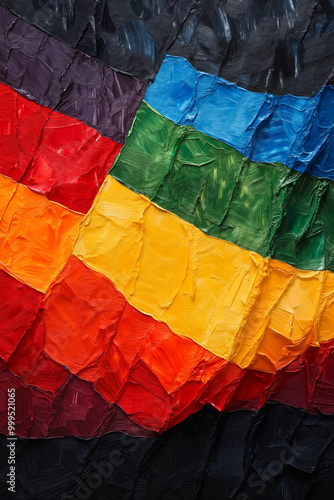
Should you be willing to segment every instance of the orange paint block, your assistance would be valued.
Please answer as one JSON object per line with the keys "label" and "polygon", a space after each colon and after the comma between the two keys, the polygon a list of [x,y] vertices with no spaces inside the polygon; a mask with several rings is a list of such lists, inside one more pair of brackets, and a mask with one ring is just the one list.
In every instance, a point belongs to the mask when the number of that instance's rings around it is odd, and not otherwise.
{"label": "orange paint block", "polygon": [[0,175],[0,267],[27,284],[44,293],[64,266],[72,251],[83,215],[71,211],[56,203],[50,201],[45,197],[32,191],[28,188]]}

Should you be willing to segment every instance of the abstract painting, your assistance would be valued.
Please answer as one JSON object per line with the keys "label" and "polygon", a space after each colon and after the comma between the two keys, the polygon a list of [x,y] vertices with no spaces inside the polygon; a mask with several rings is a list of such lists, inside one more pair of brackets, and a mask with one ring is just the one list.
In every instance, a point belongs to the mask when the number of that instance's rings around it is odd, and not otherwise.
{"label": "abstract painting", "polygon": [[256,500],[327,500],[334,496],[334,0],[0,0],[0,457],[0,500]]}

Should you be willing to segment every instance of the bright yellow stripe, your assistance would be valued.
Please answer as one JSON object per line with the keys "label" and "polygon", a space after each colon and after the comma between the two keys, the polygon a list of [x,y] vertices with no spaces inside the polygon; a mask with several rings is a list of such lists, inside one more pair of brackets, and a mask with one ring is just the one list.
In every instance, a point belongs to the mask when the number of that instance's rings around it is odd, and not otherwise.
{"label": "bright yellow stripe", "polygon": [[79,225],[83,218],[83,215],[75,213],[56,203],[49,201],[45,196],[35,193],[26,187],[0,175],[0,267],[20,280],[41,291],[45,292],[50,284],[60,271],[71,254],[79,229]]}
{"label": "bright yellow stripe", "polygon": [[159,320],[166,322],[175,333],[187,336],[214,353],[243,367],[249,366],[266,371],[272,371],[286,364],[309,346],[334,337],[334,323],[332,290],[334,285],[333,274],[319,271],[302,271],[280,262],[264,259],[256,253],[244,250],[231,243],[210,237],[190,224],[151,203],[149,199],[133,192],[108,175],[92,208],[82,225],[74,253],[90,267],[103,273],[110,278],[133,306]]}

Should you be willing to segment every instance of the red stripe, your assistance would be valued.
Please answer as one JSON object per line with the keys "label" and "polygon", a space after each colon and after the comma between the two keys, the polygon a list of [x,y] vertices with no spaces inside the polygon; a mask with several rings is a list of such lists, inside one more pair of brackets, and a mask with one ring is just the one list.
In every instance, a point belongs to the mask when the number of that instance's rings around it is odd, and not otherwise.
{"label": "red stripe", "polygon": [[49,199],[78,212],[87,213],[103,181],[121,148],[121,144],[102,136],[95,130],[77,120],[32,102],[23,97],[9,87],[0,84],[0,173],[13,179],[44,195]]}

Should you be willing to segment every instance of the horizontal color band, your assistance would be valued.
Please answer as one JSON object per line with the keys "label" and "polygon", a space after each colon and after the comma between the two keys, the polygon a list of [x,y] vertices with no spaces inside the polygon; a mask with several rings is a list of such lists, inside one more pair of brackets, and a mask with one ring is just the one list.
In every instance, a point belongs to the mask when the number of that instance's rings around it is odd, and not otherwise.
{"label": "horizontal color band", "polygon": [[74,253],[90,267],[108,276],[133,306],[160,321],[165,321],[174,333],[187,336],[217,355],[242,367],[250,367],[271,372],[288,363],[308,347],[333,338],[333,328],[334,298],[333,293],[334,275],[327,272],[301,271],[281,262],[261,258],[258,254],[241,249],[231,243],[209,237],[190,224],[156,206],[145,196],[134,193],[108,175],[91,209],[82,224]]}
{"label": "horizontal color band", "polygon": [[[107,278],[91,270],[75,257],[71,257],[49,292],[39,312],[31,312],[29,326],[24,329],[25,305],[33,291],[4,273],[0,273],[0,284],[7,287],[14,305],[8,311],[16,312],[17,320],[3,325],[1,336],[11,341],[10,360],[5,349],[1,356],[3,364],[30,386],[37,386],[46,398],[37,396],[38,405],[33,412],[36,419],[49,423],[49,435],[55,436],[59,430],[59,424],[68,418],[68,411],[60,409],[56,420],[48,419],[49,412],[53,414],[51,396],[62,401],[71,372],[90,382],[81,390],[89,397],[91,387],[112,404],[116,402],[141,426],[160,431],[172,426],[207,403],[223,411],[241,408],[258,409],[268,400],[276,400],[312,411],[334,414],[334,401],[333,342],[311,348],[275,374],[240,368],[210,353],[188,338],[175,335],[167,326],[140,312],[130,306]],[[39,437],[47,432],[44,424],[40,430],[30,427],[30,421],[18,418],[17,434]],[[97,414],[98,422],[89,417],[92,426],[98,426],[100,433],[115,429],[111,421],[106,422]],[[76,413],[79,419],[72,424],[78,426],[75,434],[90,437],[80,424],[80,404],[84,402],[78,399]],[[15,290],[22,297],[22,302],[14,304]],[[26,392],[21,382],[17,387],[22,389],[24,400]],[[14,326],[17,330],[15,337],[12,332]],[[35,400],[31,399],[30,409]]]}
{"label": "horizontal color band", "polygon": [[7,86],[0,84],[0,173],[7,176],[20,183],[73,210],[80,212],[88,211],[108,171],[120,149],[121,145],[107,138],[103,137],[95,130],[75,119],[29,101]]}
{"label": "horizontal color band", "polygon": [[166,117],[181,125],[191,125],[198,130],[227,143],[252,160],[261,162],[280,162],[293,169],[320,177],[334,178],[334,118],[332,112],[334,101],[334,88],[326,86],[317,95],[308,98],[296,97],[290,95],[277,97],[269,94],[263,94],[247,91],[218,77],[196,71],[185,59],[167,55],[155,80],[148,88],[145,99],[150,105]]}
{"label": "horizontal color band", "polygon": [[105,136],[109,137],[117,142],[123,143],[130,127],[135,113],[145,93],[145,85],[128,76],[119,73],[48,35],[34,26],[29,25],[0,5],[0,44],[1,48],[0,57],[0,81],[10,86],[26,97],[38,103],[49,107],[77,119],[81,120]]}
{"label": "horizontal color band", "polygon": [[16,279],[0,268],[0,358],[7,362],[14,352],[22,337],[31,326],[34,321],[43,300],[43,294]]}
{"label": "horizontal color band", "polygon": [[[223,414],[211,407],[206,407],[177,426],[155,438],[136,437],[116,432],[86,441],[75,437],[29,440],[16,439],[14,446],[17,464],[16,471],[16,493],[19,499],[77,499],[93,497],[100,499],[109,498],[118,499],[133,498],[137,500],[160,500],[165,497],[177,500],[217,499],[242,500],[260,498],[279,500],[283,498],[316,500],[332,498],[333,480],[330,472],[334,458],[334,417],[307,414],[303,411],[280,404],[268,404],[260,411],[239,411]],[[8,497],[8,467],[3,467],[0,477],[0,493],[3,499]],[[0,435],[0,457],[3,464],[7,463],[9,452],[7,436]]]}
{"label": "horizontal color band", "polygon": [[[109,432],[121,431],[131,435],[140,436],[152,436],[155,432],[149,431],[133,422],[117,404],[111,404],[106,401],[93,389],[92,384],[73,375],[64,369],[64,373],[69,375],[55,393],[26,383],[19,377],[7,370],[0,371],[0,400],[3,408],[7,408],[8,390],[15,389],[16,408],[15,415],[15,435],[21,437],[42,438],[73,436],[83,437],[87,439],[99,436]],[[8,434],[8,414],[3,410],[0,414],[0,433]],[[39,377],[50,378],[53,376],[48,369],[53,367],[44,365],[44,371],[40,370]],[[26,364],[24,357],[21,361],[21,366]],[[39,361],[41,369],[43,364]],[[34,382],[38,385],[38,379]]]}
{"label": "horizontal color band", "polygon": [[329,0],[317,2],[316,7],[308,0],[268,0],[264,3],[259,0],[228,1],[216,0],[183,0],[179,2],[172,0],[149,1],[145,0],[114,0],[110,1],[82,0],[63,1],[61,5],[58,0],[1,0],[2,4],[7,6],[21,17],[45,31],[119,71],[123,71],[145,81],[153,78],[166,52],[185,57],[198,69],[220,75],[249,89],[260,92],[267,91],[280,94],[312,95],[326,83],[333,82],[332,73],[334,62],[334,35],[332,27],[333,5]]}
{"label": "horizontal color band", "polygon": [[280,1],[270,0],[263,2],[255,0],[231,1],[212,0],[198,2],[177,38],[168,52],[173,55],[186,57],[197,70],[219,75],[248,89],[258,92],[271,92],[275,94],[314,95],[324,84],[333,83],[334,51],[334,33],[332,28],[333,3],[321,1],[317,3],[316,8],[307,0],[284,0]]}
{"label": "horizontal color band", "polygon": [[22,18],[70,46],[82,51],[89,56],[100,61],[116,70],[133,76],[139,80],[147,82],[153,79],[160,65],[167,50],[175,39],[183,23],[190,14],[190,10],[194,5],[194,0],[183,0],[182,7],[173,0],[159,0],[160,3],[149,4],[131,0],[114,0],[110,2],[95,0],[73,0],[69,3],[65,2],[62,6],[52,3],[28,3],[24,0],[15,0],[15,4],[10,0],[1,0],[1,4],[7,7]]}
{"label": "horizontal color band", "polygon": [[334,271],[333,249],[334,243],[334,196],[334,182],[294,171],[281,164],[257,163],[247,159],[231,147],[188,126],[178,126],[155,111],[143,101],[136,115],[132,129],[122,150],[110,173],[114,177],[120,180],[132,189],[147,196],[158,205],[195,225],[208,234],[234,243],[249,250],[284,261],[301,269],[327,269]]}
{"label": "horizontal color band", "polygon": [[71,211],[22,185],[0,175],[0,268],[44,293],[63,267],[72,252],[73,246],[78,234],[79,225],[83,217],[82,215]]}

